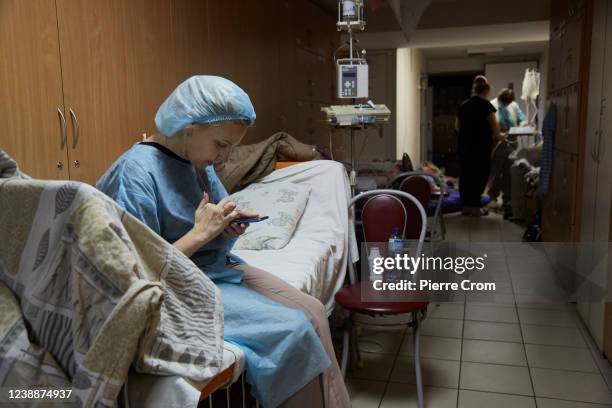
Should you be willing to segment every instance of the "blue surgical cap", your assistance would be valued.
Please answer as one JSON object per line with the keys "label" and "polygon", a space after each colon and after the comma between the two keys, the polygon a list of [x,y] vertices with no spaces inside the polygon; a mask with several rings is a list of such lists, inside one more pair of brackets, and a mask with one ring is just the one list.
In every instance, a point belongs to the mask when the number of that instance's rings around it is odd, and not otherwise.
{"label": "blue surgical cap", "polygon": [[155,123],[160,132],[167,136],[172,136],[190,124],[206,124],[225,121],[242,120],[250,124],[254,123],[256,116],[253,106],[248,96],[242,89],[232,82],[224,78],[216,76],[192,76],[177,87],[163,103],[158,110],[155,119]]}

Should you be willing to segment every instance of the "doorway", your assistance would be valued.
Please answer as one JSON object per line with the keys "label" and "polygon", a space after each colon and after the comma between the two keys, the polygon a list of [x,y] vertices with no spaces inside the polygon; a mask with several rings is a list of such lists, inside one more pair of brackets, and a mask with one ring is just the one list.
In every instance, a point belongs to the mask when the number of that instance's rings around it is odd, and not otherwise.
{"label": "doorway", "polygon": [[437,167],[444,168],[446,176],[459,177],[459,168],[457,138],[455,134],[454,125],[457,112],[462,102],[468,99],[471,95],[471,89],[474,76],[482,74],[482,72],[435,75],[430,75],[427,82],[428,88],[428,95],[431,95],[431,100],[426,109],[431,109],[431,132],[426,132],[431,135],[431,140],[426,141],[426,145],[431,146],[431,155],[430,159]]}

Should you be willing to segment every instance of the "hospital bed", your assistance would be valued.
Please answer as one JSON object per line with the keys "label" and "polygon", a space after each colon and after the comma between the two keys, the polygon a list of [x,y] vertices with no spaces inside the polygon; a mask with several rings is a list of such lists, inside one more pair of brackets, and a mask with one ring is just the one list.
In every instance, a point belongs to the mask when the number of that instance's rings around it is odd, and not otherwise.
{"label": "hospital bed", "polygon": [[[275,275],[297,288],[319,299],[326,307],[329,315],[334,309],[334,296],[344,283],[349,255],[353,263],[358,260],[357,243],[355,237],[353,217],[349,214],[348,205],[351,199],[349,182],[344,166],[336,161],[321,160],[301,163],[278,170],[257,181],[272,185],[278,182],[290,182],[311,186],[311,191],[305,210],[290,241],[284,248],[277,250],[241,250],[233,252],[248,263]],[[131,372],[129,377],[125,402],[127,406],[176,407],[195,407],[197,403],[217,390],[239,382],[244,394],[244,355],[239,348],[226,342],[224,347],[223,366],[218,376],[207,384],[194,384],[177,377],[162,377]]]}

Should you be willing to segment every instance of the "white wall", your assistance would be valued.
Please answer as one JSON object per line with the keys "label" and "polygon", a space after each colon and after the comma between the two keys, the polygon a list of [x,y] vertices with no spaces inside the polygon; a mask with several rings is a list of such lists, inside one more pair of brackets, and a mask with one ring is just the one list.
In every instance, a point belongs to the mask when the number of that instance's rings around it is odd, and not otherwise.
{"label": "white wall", "polygon": [[508,87],[509,83],[513,83],[513,88],[515,95],[515,100],[519,105],[522,111],[526,114],[526,107],[525,102],[521,99],[522,91],[522,85],[526,68],[538,68],[538,61],[528,61],[526,62],[498,63],[485,65],[485,74],[491,86],[490,100],[495,99],[501,89]]}
{"label": "white wall", "polygon": [[414,164],[421,162],[421,110],[420,83],[421,73],[425,71],[425,59],[422,51],[415,48],[398,48],[397,53],[397,80],[396,111],[395,116],[396,120],[397,138],[396,146],[397,158],[401,158],[403,152],[407,152]]}

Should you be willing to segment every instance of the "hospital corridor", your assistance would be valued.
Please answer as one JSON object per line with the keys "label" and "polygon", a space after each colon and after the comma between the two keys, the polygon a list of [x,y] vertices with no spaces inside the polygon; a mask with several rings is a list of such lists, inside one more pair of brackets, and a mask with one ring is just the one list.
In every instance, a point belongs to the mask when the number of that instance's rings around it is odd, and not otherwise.
{"label": "hospital corridor", "polygon": [[[588,408],[605,407],[611,404],[612,367],[601,354],[573,305],[531,302],[529,292],[519,286],[522,276],[519,264],[509,261],[504,281],[510,284],[503,290],[499,290],[494,299],[485,299],[473,294],[460,301],[430,306],[422,331],[422,367],[426,406],[439,407],[501,407]],[[363,364],[349,376],[348,384],[353,407],[396,407],[417,406],[414,396],[415,380],[411,347],[412,340],[409,333],[367,332],[360,336]],[[448,218],[448,232],[454,240],[479,242],[492,241],[520,241],[523,231],[513,224],[504,223],[502,217],[465,219],[457,215]]]}
{"label": "hospital corridor", "polygon": [[235,408],[612,408],[612,0],[256,0],[0,0],[0,283],[0,407]]}

